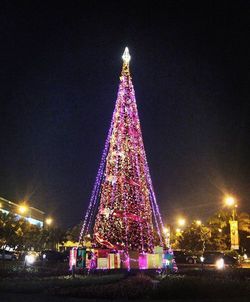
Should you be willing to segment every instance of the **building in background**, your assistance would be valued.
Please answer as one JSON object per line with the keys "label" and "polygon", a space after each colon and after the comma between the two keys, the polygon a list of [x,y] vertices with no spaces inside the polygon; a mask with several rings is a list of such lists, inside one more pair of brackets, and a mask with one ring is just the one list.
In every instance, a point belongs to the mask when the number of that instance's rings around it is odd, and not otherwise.
{"label": "building in background", "polygon": [[11,213],[23,218],[30,222],[31,224],[36,225],[43,228],[45,216],[45,212],[42,211],[36,208],[30,206],[26,204],[24,205],[17,204],[4,198],[0,197],[0,211],[4,213]]}

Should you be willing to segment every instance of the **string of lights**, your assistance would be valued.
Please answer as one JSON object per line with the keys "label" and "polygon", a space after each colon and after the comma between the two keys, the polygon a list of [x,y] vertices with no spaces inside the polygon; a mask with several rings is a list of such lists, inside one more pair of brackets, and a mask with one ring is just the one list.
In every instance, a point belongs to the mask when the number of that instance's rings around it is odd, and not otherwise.
{"label": "string of lights", "polygon": [[110,248],[122,249],[126,251],[132,250],[136,250],[140,252],[152,252],[155,244],[154,231],[154,225],[159,238],[158,243],[163,245],[162,236],[163,224],[153,188],[143,142],[134,89],[129,68],[130,54],[126,47],[123,57],[123,64],[117,98],[111,124],[102,157],[89,205],[85,215],[79,239],[79,243],[84,236],[88,233],[92,226],[94,219],[93,236],[93,241],[96,246]]}

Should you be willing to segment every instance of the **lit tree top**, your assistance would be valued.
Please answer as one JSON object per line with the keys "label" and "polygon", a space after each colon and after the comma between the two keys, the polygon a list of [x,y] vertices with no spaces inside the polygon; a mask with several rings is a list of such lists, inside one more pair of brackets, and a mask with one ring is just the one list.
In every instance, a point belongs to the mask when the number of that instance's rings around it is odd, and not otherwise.
{"label": "lit tree top", "polygon": [[128,47],[126,47],[123,54],[122,58],[124,63],[127,64],[129,64],[131,57],[129,53],[129,51]]}

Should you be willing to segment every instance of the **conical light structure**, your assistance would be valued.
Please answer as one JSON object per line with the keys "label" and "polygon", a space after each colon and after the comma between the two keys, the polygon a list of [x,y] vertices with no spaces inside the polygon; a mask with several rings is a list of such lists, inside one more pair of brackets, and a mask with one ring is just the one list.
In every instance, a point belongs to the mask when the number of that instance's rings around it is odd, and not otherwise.
{"label": "conical light structure", "polygon": [[130,56],[127,46],[122,57],[123,63],[117,99],[110,128],[103,153],[101,162],[92,194],[89,206],[86,213],[80,236],[80,240],[93,228],[93,240],[96,245],[112,249],[135,250],[141,252],[152,252],[155,241],[156,234],[161,245],[163,245],[161,233],[163,228],[163,224],[155,196],[150,175],[143,142],[141,129],[136,102],[135,93],[129,68]]}

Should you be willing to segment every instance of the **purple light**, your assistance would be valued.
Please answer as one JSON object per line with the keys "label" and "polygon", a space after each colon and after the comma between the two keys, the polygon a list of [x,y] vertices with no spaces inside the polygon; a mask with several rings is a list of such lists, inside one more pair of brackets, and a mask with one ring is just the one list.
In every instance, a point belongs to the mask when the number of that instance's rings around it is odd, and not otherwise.
{"label": "purple light", "polygon": [[[101,161],[98,171],[93,190],[91,196],[90,202],[87,210],[85,216],[82,228],[80,234],[78,242],[79,244],[81,240],[84,233],[86,234],[88,232],[91,220],[93,216],[93,210],[95,206],[98,199],[98,195],[100,191],[101,179],[103,175],[104,167],[106,163],[106,159],[108,151],[113,125],[114,113],[113,116],[110,128],[108,134],[105,144],[105,146],[102,154]],[[88,220],[90,212],[91,213],[90,220],[89,218]],[[85,231],[85,228],[85,227],[87,223],[87,227]]]}
{"label": "purple light", "polygon": [[[95,182],[88,207],[85,215],[79,238],[79,242],[82,240],[83,236],[87,234],[91,228],[97,211],[94,229],[94,237],[97,242],[108,247],[113,246],[119,246],[127,252],[136,248],[142,251],[152,252],[153,248],[153,220],[155,225],[160,239],[161,245],[163,245],[162,237],[160,228],[163,227],[162,220],[154,192],[143,142],[134,89],[129,72],[128,63],[123,66],[115,108],[112,119]],[[142,256],[142,266],[147,267],[146,260]]]}
{"label": "purple light", "polygon": [[139,256],[139,269],[147,269],[148,267],[147,258],[147,254],[145,253],[141,254]]}
{"label": "purple light", "polygon": [[[160,239],[161,245],[163,245],[163,242],[161,232],[159,227],[159,223],[160,223],[162,230],[164,227],[159,209],[156,199],[154,191],[150,174],[149,170],[149,166],[147,160],[146,154],[143,142],[144,141],[140,140],[140,148],[143,152],[143,154],[145,161],[145,169],[150,189],[150,195],[151,205],[153,212],[153,214],[158,234]],[[137,106],[135,99],[133,86],[131,83],[132,88],[132,92],[136,109],[134,113],[135,113],[135,118],[137,119],[139,126],[140,136],[138,137],[142,137],[141,131],[140,121]],[[159,222],[158,224],[158,220],[159,218]]]}

